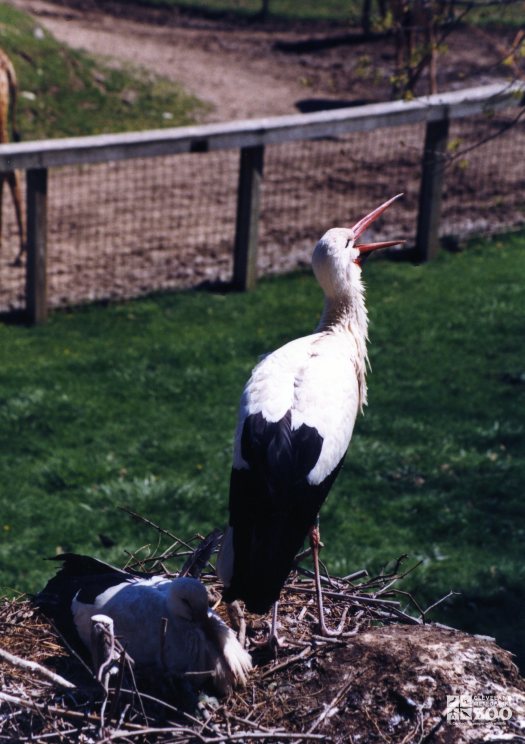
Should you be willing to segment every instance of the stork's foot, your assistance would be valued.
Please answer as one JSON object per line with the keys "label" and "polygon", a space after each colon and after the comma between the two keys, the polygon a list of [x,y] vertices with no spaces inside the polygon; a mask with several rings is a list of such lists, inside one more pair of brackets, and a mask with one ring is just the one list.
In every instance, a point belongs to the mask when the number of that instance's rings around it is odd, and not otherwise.
{"label": "stork's foot", "polygon": [[269,635],[261,640],[251,640],[252,645],[261,653],[266,657],[270,657],[274,660],[278,658],[280,649],[287,647],[287,643],[283,638],[278,635],[276,631],[271,629],[269,622],[268,624]]}
{"label": "stork's foot", "polygon": [[319,617],[319,631],[321,636],[326,637],[337,637],[342,635],[344,631],[344,628],[348,612],[348,608],[345,608],[342,615],[340,622],[336,629],[329,629],[326,624],[324,617],[324,613],[321,613]]}
{"label": "stork's foot", "polygon": [[286,641],[275,634],[271,634],[268,639],[268,647],[270,650],[274,659],[278,659],[277,658],[279,654],[279,649],[285,648],[287,645]]}
{"label": "stork's foot", "polygon": [[336,629],[329,629],[326,624],[324,616],[324,606],[322,592],[321,580],[319,564],[319,551],[321,544],[319,530],[317,524],[310,530],[310,542],[314,566],[315,587],[316,591],[319,622],[319,631],[321,636],[328,637],[336,637],[342,635],[348,611],[346,607],[339,624]]}
{"label": "stork's foot", "polygon": [[280,638],[277,631],[278,602],[275,602],[272,608],[272,621],[267,623],[268,629],[268,637],[261,641],[253,642],[255,646],[261,649],[267,648],[275,659],[277,657],[279,648],[285,648],[287,644],[285,640]]}

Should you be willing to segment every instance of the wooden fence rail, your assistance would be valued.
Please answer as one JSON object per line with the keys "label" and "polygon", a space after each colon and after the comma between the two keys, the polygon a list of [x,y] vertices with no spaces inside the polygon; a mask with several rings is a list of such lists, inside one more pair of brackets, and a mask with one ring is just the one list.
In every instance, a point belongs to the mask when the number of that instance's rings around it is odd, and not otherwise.
{"label": "wooden fence rail", "polygon": [[47,271],[46,266],[47,188],[48,169],[58,166],[88,164],[225,149],[241,149],[238,189],[233,281],[238,289],[249,289],[255,286],[260,187],[263,176],[264,145],[340,136],[353,132],[363,132],[409,124],[426,123],[415,252],[415,260],[426,261],[437,252],[440,214],[442,176],[447,145],[448,129],[451,120],[483,114],[489,116],[497,110],[525,105],[525,85],[515,84],[497,84],[419,98],[411,101],[397,101],[305,114],[140,132],[59,139],[0,145],[0,173],[17,169],[26,170],[28,237],[26,308],[32,322],[45,322],[47,314]]}

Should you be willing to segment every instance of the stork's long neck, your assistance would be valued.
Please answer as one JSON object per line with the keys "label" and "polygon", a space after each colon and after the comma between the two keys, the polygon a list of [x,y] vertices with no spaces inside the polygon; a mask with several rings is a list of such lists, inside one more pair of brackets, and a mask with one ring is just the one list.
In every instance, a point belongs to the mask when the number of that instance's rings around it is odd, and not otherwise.
{"label": "stork's long neck", "polygon": [[333,296],[325,296],[325,302],[323,312],[316,332],[331,331],[335,332],[339,331],[350,333],[355,340],[357,352],[357,356],[354,361],[359,384],[361,406],[365,405],[367,401],[366,370],[368,359],[366,346],[368,338],[368,318],[365,304],[363,286],[352,287],[349,293]]}

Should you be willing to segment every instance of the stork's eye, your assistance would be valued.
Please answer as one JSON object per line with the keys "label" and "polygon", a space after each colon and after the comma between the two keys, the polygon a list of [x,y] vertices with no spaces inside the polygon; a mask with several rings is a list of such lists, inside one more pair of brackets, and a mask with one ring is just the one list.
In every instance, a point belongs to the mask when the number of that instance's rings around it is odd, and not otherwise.
{"label": "stork's eye", "polygon": [[352,237],[351,239],[350,237],[346,239],[345,248],[348,248],[351,242],[352,242]]}

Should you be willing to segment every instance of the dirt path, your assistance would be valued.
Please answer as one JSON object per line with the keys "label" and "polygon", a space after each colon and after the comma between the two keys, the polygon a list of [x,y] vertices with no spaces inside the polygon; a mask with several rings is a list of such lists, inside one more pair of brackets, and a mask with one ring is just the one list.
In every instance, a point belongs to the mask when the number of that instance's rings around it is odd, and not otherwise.
{"label": "dirt path", "polygon": [[[75,0],[57,4],[44,0],[10,0],[11,4],[30,12],[58,39],[74,47],[105,56],[115,64],[128,63],[139,65],[183,84],[186,89],[212,106],[204,121],[220,121],[287,114],[340,102],[352,103],[388,99],[390,92],[389,78],[392,73],[394,53],[392,41],[388,39],[365,42],[349,35],[343,44],[336,39],[347,31],[346,27],[263,26],[252,23],[233,23],[226,20],[208,20],[168,11],[150,12],[134,20],[114,10],[112,14],[103,11],[94,3]],[[509,72],[500,63],[513,38],[514,31],[485,32],[479,29],[462,29],[447,39],[447,51],[439,60],[439,90],[447,90],[492,82]],[[328,38],[330,43],[316,47],[294,47],[295,42],[313,38],[317,40]],[[138,13],[130,5],[129,14]],[[422,80],[421,93],[426,91]]]}
{"label": "dirt path", "polygon": [[38,0],[11,0],[12,4],[31,13],[58,39],[75,48],[79,48],[123,62],[142,66],[168,78],[181,82],[188,91],[212,105],[212,110],[205,118],[212,121],[285,114],[296,111],[294,101],[304,96],[304,87],[293,72],[282,65],[268,65],[268,52],[273,40],[272,33],[237,29],[234,34],[220,27],[216,29],[203,21],[192,24],[163,26],[143,23],[104,14],[97,10],[76,10]]}

